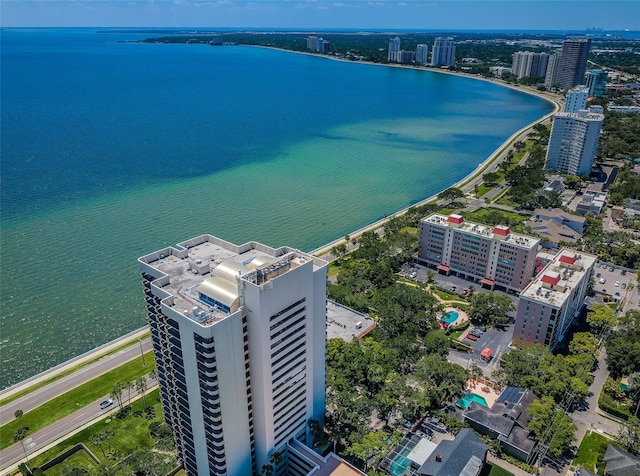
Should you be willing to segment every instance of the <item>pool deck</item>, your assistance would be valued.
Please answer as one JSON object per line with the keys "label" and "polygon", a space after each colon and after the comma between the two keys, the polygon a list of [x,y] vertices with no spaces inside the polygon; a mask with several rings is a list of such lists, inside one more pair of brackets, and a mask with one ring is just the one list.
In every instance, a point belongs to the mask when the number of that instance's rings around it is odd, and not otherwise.
{"label": "pool deck", "polygon": [[500,393],[487,386],[481,382],[475,383],[473,379],[469,379],[466,385],[466,389],[471,393],[475,394],[484,398],[489,408],[493,406],[499,397]]}
{"label": "pool deck", "polygon": [[[468,316],[466,312],[458,308],[450,306],[447,306],[444,311],[445,314],[451,311],[458,313],[458,318],[454,321],[452,323],[448,323],[448,326],[456,326],[464,323],[469,320]],[[440,324],[444,329],[444,323],[441,318],[439,318]]]}

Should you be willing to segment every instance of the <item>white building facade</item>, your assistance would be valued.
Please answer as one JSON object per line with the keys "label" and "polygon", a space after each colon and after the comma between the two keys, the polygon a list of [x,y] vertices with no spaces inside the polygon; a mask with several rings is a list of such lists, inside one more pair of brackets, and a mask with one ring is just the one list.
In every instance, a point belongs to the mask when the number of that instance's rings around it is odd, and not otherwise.
{"label": "white building facade", "polygon": [[445,66],[450,67],[455,65],[455,46],[453,38],[449,37],[435,37],[432,53],[431,66]]}
{"label": "white building facade", "polygon": [[580,314],[584,304],[584,300],[590,287],[590,280],[597,257],[589,254],[563,249],[552,260],[535,279],[521,292],[514,327],[513,342],[521,342],[526,345],[536,343],[548,346],[554,351],[564,340],[570,327]]}
{"label": "white building facade", "polygon": [[561,112],[554,115],[553,123],[546,158],[546,169],[558,171],[564,173],[576,175],[588,175],[591,171],[592,165],[595,158],[604,116],[603,114],[582,110],[576,113]]}
{"label": "white building facade", "polygon": [[573,113],[577,113],[582,110],[586,109],[587,101],[589,97],[589,88],[585,86],[581,85],[574,88],[567,92],[565,100],[564,109],[563,107],[564,112]]}
{"label": "white building facade", "polygon": [[395,37],[389,41],[388,52],[388,61],[393,62],[398,62],[398,54],[401,48],[401,41],[399,37]]}
{"label": "white building facade", "polygon": [[[323,422],[325,398],[326,284],[327,262],[287,247],[275,249],[253,242],[238,246],[210,235],[203,235],[139,258],[164,414],[173,431],[179,456],[189,476],[204,475],[255,475],[276,451],[284,456],[282,465],[287,463],[293,437],[304,443],[312,442],[308,424],[311,418]],[[307,474],[294,471],[289,474]]]}
{"label": "white building facade", "polygon": [[418,44],[416,49],[416,53],[415,58],[416,63],[423,65],[426,65],[428,61],[428,45],[424,44]]}
{"label": "white building facade", "polygon": [[520,51],[513,54],[512,65],[512,73],[519,79],[526,77],[544,77],[546,74],[549,57],[548,53]]}

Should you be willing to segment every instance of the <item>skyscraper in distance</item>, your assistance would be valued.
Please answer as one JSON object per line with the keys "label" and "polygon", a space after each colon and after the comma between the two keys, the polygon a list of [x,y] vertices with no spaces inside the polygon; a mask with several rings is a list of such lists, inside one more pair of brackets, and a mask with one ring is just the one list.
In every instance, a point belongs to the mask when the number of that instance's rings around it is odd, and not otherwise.
{"label": "skyscraper in distance", "polygon": [[399,37],[395,37],[389,41],[388,54],[388,61],[394,62],[398,61],[398,54],[400,51],[401,45],[401,41]]}
{"label": "skyscraper in distance", "polygon": [[450,67],[455,65],[455,46],[453,38],[449,37],[436,37],[434,41],[434,45],[432,49],[432,53],[431,66],[445,66]]}
{"label": "skyscraper in distance", "polygon": [[288,247],[274,249],[255,242],[237,246],[210,235],[201,235],[172,247],[167,247],[139,258],[138,262],[142,277],[164,415],[173,431],[178,454],[189,476],[212,475],[256,475],[276,451],[284,456],[282,464],[288,464],[300,457],[300,451],[293,451],[294,439],[305,444],[312,443],[308,423],[313,418],[323,423],[325,395],[326,284],[327,262]]}
{"label": "skyscraper in distance", "polygon": [[586,77],[586,84],[589,89],[589,93],[590,97],[600,97],[604,95],[608,78],[608,74],[606,71],[598,69],[599,70],[591,70],[587,72]]}
{"label": "skyscraper in distance", "polygon": [[534,52],[520,51],[513,54],[512,67],[512,73],[519,79],[526,77],[544,77],[546,73],[549,59],[549,55],[546,53]]}
{"label": "skyscraper in distance", "polygon": [[563,89],[569,89],[584,83],[586,67],[591,44],[591,39],[577,39],[573,40],[565,40],[557,64],[554,77],[553,84],[558,83]]}
{"label": "skyscraper in distance", "polygon": [[559,53],[554,53],[549,56],[547,67],[547,71],[546,71],[544,84],[546,88],[551,89],[555,84],[555,78],[559,57]]}
{"label": "skyscraper in distance", "polygon": [[428,45],[424,44],[418,44],[416,50],[416,58],[415,56],[416,63],[423,65],[426,65],[428,61]]}

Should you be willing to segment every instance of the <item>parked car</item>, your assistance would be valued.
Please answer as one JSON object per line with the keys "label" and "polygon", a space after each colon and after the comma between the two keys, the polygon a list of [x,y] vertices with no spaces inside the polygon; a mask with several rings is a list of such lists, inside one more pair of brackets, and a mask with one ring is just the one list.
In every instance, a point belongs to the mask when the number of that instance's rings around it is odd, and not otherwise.
{"label": "parked car", "polygon": [[615,271],[615,269],[612,265],[609,269],[610,273],[611,272]]}
{"label": "parked car", "polygon": [[621,286],[622,289],[626,289],[627,285],[626,283],[622,283]]}
{"label": "parked car", "polygon": [[105,409],[113,405],[113,401],[112,399],[108,399],[103,401],[99,404],[100,409]]}
{"label": "parked car", "polygon": [[478,337],[472,334],[468,333],[466,336],[466,338],[473,341],[477,341],[478,339]]}
{"label": "parked car", "polygon": [[618,281],[617,280],[614,284],[615,287],[619,287],[620,286],[620,282]]}
{"label": "parked car", "polygon": [[599,271],[597,274],[596,272],[596,277],[599,278],[601,277],[601,273]]}

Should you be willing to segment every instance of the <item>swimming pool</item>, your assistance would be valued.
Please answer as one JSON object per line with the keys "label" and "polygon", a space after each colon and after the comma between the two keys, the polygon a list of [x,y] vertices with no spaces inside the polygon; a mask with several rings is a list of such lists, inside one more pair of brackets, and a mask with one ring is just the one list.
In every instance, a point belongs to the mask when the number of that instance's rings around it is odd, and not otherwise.
{"label": "swimming pool", "polygon": [[486,407],[489,407],[488,402],[481,396],[476,394],[470,393],[466,393],[463,397],[456,401],[456,406],[461,407],[459,408],[465,409],[469,406],[471,402],[475,401],[477,403]]}
{"label": "swimming pool", "polygon": [[454,322],[458,319],[459,315],[458,311],[450,310],[442,316],[442,321],[448,324],[450,324]]}

